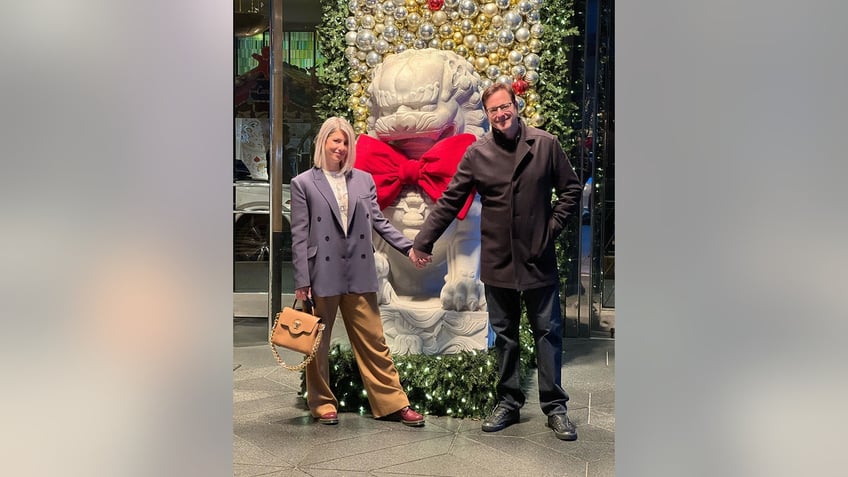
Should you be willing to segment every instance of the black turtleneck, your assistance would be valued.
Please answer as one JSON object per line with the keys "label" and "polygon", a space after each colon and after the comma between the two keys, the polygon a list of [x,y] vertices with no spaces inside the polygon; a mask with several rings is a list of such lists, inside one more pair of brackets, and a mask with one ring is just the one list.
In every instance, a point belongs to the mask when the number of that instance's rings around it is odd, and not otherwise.
{"label": "black turtleneck", "polygon": [[523,129],[519,118],[519,126],[516,135],[513,139],[509,139],[499,130],[495,128],[492,128],[493,137],[496,144],[506,150],[513,153],[516,149],[517,145],[521,138],[522,129]]}

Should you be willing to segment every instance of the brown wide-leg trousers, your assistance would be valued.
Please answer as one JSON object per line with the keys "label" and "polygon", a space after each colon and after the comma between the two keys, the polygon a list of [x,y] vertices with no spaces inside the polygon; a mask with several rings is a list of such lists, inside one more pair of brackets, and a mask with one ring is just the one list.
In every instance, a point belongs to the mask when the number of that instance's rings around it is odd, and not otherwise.
{"label": "brown wide-leg trousers", "polygon": [[408,397],[402,389],[398,374],[385,341],[376,292],[363,294],[349,294],[325,297],[314,297],[315,313],[322,318],[325,328],[322,341],[315,358],[306,368],[307,403],[313,417],[318,417],[328,412],[337,411],[338,402],[329,385],[329,364],[328,355],[333,327],[337,311],[340,310],[368,398],[373,416],[377,418],[389,415],[409,405]]}

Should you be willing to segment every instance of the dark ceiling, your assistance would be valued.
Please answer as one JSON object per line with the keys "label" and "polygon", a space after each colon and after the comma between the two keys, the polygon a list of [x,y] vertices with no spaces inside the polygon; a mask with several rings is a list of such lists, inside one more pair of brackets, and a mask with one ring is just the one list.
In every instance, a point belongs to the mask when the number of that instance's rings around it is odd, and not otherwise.
{"label": "dark ceiling", "polygon": [[[272,0],[234,0],[234,32],[236,36],[251,36],[268,29],[270,22],[270,11]],[[279,0],[282,6],[283,24],[283,29],[287,31],[309,31],[314,29],[321,19],[321,9],[320,2],[316,0]]]}

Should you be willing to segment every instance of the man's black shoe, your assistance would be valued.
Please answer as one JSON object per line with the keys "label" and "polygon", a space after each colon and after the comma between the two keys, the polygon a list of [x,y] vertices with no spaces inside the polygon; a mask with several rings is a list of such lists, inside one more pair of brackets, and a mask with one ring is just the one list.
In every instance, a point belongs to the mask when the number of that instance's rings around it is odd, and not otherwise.
{"label": "man's black shoe", "polygon": [[497,406],[486,420],[482,423],[482,431],[487,432],[494,432],[499,431],[515,423],[519,422],[520,414],[518,409],[510,410],[504,407]]}
{"label": "man's black shoe", "polygon": [[573,441],[577,439],[577,433],[576,428],[572,422],[569,419],[566,414],[556,414],[548,416],[546,426],[552,429],[556,437],[562,440]]}

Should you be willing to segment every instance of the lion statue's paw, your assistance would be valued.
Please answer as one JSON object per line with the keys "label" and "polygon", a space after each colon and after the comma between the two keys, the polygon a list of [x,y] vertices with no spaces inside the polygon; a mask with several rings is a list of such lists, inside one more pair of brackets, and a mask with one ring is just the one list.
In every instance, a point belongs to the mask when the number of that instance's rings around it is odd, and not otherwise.
{"label": "lion statue's paw", "polygon": [[447,281],[441,291],[440,297],[443,309],[447,310],[464,311],[477,311],[485,309],[486,304],[484,286],[482,282],[476,278],[465,277]]}
{"label": "lion statue's paw", "polygon": [[378,303],[382,305],[388,304],[397,300],[397,295],[388,278],[390,271],[390,265],[385,253],[379,252],[374,253],[378,282],[378,288],[377,295]]}

